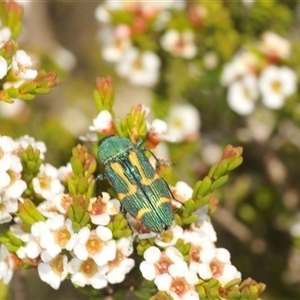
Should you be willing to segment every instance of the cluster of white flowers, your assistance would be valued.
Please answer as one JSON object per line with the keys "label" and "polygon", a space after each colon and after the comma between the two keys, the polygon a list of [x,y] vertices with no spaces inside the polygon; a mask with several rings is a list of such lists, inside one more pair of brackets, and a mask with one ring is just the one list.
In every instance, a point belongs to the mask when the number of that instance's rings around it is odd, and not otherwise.
{"label": "cluster of white flowers", "polygon": [[[207,213],[207,209],[203,208],[198,211],[198,222],[191,224],[190,229],[184,230],[175,224],[166,232],[155,237],[155,246],[150,246],[144,253],[144,260],[140,265],[140,269],[144,278],[148,280],[153,280],[158,290],[165,292],[175,300],[200,299],[195,287],[201,280],[207,280],[214,278],[218,280],[223,287],[233,279],[240,279],[241,275],[231,263],[230,258],[230,254],[225,248],[216,248],[214,243],[216,242],[216,234],[209,220]],[[192,195],[192,190],[185,182],[178,182],[172,191],[176,197],[182,201],[189,199]],[[190,245],[188,259],[174,246],[180,238],[184,243]],[[146,233],[142,233],[139,238],[144,238]]]}
{"label": "cluster of white flowers", "polygon": [[[11,65],[8,65],[4,57],[0,56],[0,79],[3,79],[7,74],[10,69],[12,69],[14,74],[16,78],[20,80],[18,83],[19,85],[25,81],[23,80],[27,80],[34,79],[37,75],[37,71],[31,68],[32,64],[31,58],[28,56],[24,50],[17,50],[15,54],[12,59]],[[6,42],[10,39],[11,35],[11,31],[8,27],[4,27],[0,29],[0,48],[4,46]]]}
{"label": "cluster of white flowers", "polygon": [[[112,1],[108,0],[98,6],[95,13],[97,20],[103,24],[102,28],[99,35],[102,45],[102,56],[105,61],[116,63],[116,70],[119,76],[128,79],[132,84],[150,86],[154,85],[158,80],[160,65],[160,59],[156,53],[152,51],[141,51],[133,45],[132,39],[136,34],[143,33],[147,34],[147,26],[151,25],[156,32],[165,28],[170,16],[169,9],[182,10],[185,8],[185,1],[180,0],[156,2],[154,1]],[[162,49],[174,56],[190,59],[195,57],[197,53],[197,49],[195,43],[195,36],[193,30],[188,30],[180,32],[176,29],[169,29],[160,37],[160,45]],[[133,24],[130,25],[123,23],[113,26],[111,22],[110,12],[120,11],[122,10],[133,15]]]}
{"label": "cluster of white flowers", "polygon": [[[124,280],[125,276],[134,265],[133,259],[129,258],[133,250],[130,239],[126,238],[114,240],[111,231],[105,226],[111,221],[111,217],[120,212],[120,201],[110,198],[109,194],[103,192],[102,197],[90,199],[90,203],[87,211],[90,215],[91,221],[97,227],[91,231],[88,227],[84,227],[76,234],[72,228],[72,221],[67,218],[67,211],[72,202],[72,198],[67,194],[63,194],[64,188],[62,183],[71,172],[70,165],[57,169],[49,164],[41,164],[37,176],[32,179],[32,186],[34,194],[43,200],[37,209],[46,217],[45,221],[40,221],[33,224],[29,229],[19,217],[14,218],[15,223],[9,227],[12,234],[21,240],[23,244],[16,251],[16,259],[31,264],[38,261],[38,271],[41,278],[55,289],[59,288],[61,282],[70,274],[73,283],[82,286],[89,284],[96,288],[101,288],[110,283],[118,283]],[[0,136],[0,223],[7,223],[13,220],[13,216],[18,210],[18,201],[24,201],[21,196],[28,186],[21,178],[22,166],[20,158],[21,153],[30,145],[41,152],[39,158],[44,159],[46,148],[44,142],[36,142],[33,138],[26,136],[14,140],[6,136]],[[7,283],[11,280],[14,265],[13,260],[3,244],[0,250],[0,279]],[[73,258],[69,262],[66,255],[61,253],[65,250],[72,254]]]}
{"label": "cluster of white flowers", "polygon": [[227,64],[224,67],[221,78],[221,83],[229,88],[227,98],[229,106],[237,113],[243,115],[247,115],[253,112],[256,106],[256,101],[261,97],[262,102],[267,108],[274,109],[280,109],[284,104],[285,100],[296,92],[297,86],[297,77],[295,72],[290,68],[283,65],[279,66],[277,63],[287,59],[290,55],[290,45],[289,41],[272,32],[267,32],[262,35],[262,39],[255,49],[243,49]]}
{"label": "cluster of white flowers", "polygon": [[[31,68],[33,64],[29,55],[23,50],[17,50],[12,59],[10,65],[4,57],[0,55],[0,79],[2,79],[8,74],[11,69],[14,77],[14,81],[6,81],[3,85],[3,90],[7,89],[12,86],[17,87],[24,83],[27,80],[31,80],[35,78],[38,74],[37,70]],[[13,99],[16,101],[16,105],[13,107],[9,104],[3,101],[0,101],[0,114],[4,117],[10,118],[14,117],[20,113],[24,109],[25,105],[24,101],[17,101],[20,99]],[[4,46],[10,39],[12,34],[10,28],[6,27],[0,28],[0,48],[4,47]]]}
{"label": "cluster of white flowers", "polygon": [[20,144],[9,137],[5,136],[0,136],[0,209],[0,223],[9,223],[12,219],[12,215],[17,211],[18,207],[18,201],[23,193],[27,187],[26,183],[21,179],[21,173],[23,169],[20,158],[17,153],[19,148]]}

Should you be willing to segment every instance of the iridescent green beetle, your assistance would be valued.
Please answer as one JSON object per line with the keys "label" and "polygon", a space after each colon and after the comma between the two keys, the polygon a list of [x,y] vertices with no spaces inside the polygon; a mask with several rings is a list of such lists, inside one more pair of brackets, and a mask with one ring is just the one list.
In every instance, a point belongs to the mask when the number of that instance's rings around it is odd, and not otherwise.
{"label": "iridescent green beetle", "polygon": [[150,230],[154,232],[159,233],[167,229],[171,226],[173,219],[173,211],[171,203],[172,195],[167,183],[159,176],[149,161],[144,152],[147,148],[141,149],[142,140],[135,145],[127,138],[119,136],[109,136],[101,141],[98,150],[98,159],[104,166],[104,174],[112,186],[115,190],[124,210]]}

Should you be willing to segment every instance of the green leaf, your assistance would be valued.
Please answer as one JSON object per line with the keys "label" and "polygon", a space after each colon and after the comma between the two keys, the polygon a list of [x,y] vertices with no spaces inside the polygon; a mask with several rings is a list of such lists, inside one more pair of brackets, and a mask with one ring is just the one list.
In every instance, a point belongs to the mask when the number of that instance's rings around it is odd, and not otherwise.
{"label": "green leaf", "polygon": [[214,182],[212,183],[211,188],[212,190],[217,188],[221,186],[226,183],[229,177],[228,175],[225,175],[219,178]]}
{"label": "green leaf", "polygon": [[198,186],[196,192],[197,195],[204,196],[208,193],[211,187],[211,179],[207,176],[205,176],[205,177],[202,181]]}
{"label": "green leaf", "polygon": [[227,170],[228,164],[226,160],[221,160],[223,161],[220,161],[216,168],[215,172],[214,173],[213,178],[216,179],[220,177],[225,174]]}

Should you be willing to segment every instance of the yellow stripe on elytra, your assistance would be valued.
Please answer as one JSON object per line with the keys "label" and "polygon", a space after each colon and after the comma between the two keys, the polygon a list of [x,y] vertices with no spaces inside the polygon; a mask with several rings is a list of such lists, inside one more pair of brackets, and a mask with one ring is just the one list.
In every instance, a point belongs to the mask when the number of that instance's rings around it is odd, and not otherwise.
{"label": "yellow stripe on elytra", "polygon": [[155,206],[158,207],[162,204],[165,203],[169,203],[170,202],[170,198],[162,197],[161,196],[157,202],[155,202]]}
{"label": "yellow stripe on elytra", "polygon": [[154,177],[149,179],[149,178],[146,177],[146,175],[143,170],[141,166],[141,165],[138,160],[137,155],[135,152],[131,152],[129,155],[129,159],[132,164],[137,168],[141,176],[141,182],[143,185],[150,186],[155,180],[160,178],[156,172],[154,176]]}
{"label": "yellow stripe on elytra", "polygon": [[131,183],[124,173],[124,171],[122,167],[119,163],[115,162],[116,163],[112,163],[111,166],[112,170],[115,171],[122,180],[126,185],[129,191],[129,192],[125,194],[123,193],[118,193],[118,197],[121,202],[125,197],[132,195],[135,195],[137,192],[137,186]]}
{"label": "yellow stripe on elytra", "polygon": [[140,221],[144,214],[145,214],[152,211],[150,208],[142,208],[142,210],[141,208],[135,218],[137,221]]}

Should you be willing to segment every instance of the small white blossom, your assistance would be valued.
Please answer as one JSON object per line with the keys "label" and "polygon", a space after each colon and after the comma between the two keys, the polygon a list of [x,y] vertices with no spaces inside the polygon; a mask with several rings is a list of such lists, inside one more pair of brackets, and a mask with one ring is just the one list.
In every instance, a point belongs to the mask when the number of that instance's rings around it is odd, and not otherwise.
{"label": "small white blossom", "polygon": [[193,191],[193,190],[188,184],[183,181],[178,181],[173,188],[172,186],[171,189],[171,190],[174,197],[175,201],[173,201],[174,205],[176,202],[176,200],[183,203],[192,197]]}
{"label": "small white blossom", "polygon": [[0,224],[7,223],[11,221],[12,219],[12,214],[16,213],[18,209],[18,200],[16,199],[4,198],[0,193]]}
{"label": "small white blossom", "polygon": [[221,78],[221,84],[225,86],[227,86],[239,78],[253,73],[257,70],[259,62],[258,57],[251,52],[246,49],[243,49],[235,55],[231,61],[225,65],[222,71]]}
{"label": "small white blossom", "polygon": [[7,61],[1,56],[0,57],[0,79],[2,79],[6,76],[8,69]]}
{"label": "small white blossom", "polygon": [[73,199],[69,194],[59,193],[57,194],[56,194],[49,200],[41,202],[37,207],[37,208],[45,217],[49,218],[53,218],[60,215],[64,215],[66,214],[68,209],[72,203]]}
{"label": "small white blossom", "polygon": [[176,30],[172,29],[170,29],[162,36],[161,41],[162,48],[170,53],[175,56],[190,59],[195,57],[197,53],[197,49],[195,44],[194,43],[194,34],[191,30],[187,30],[181,33]]}
{"label": "small white blossom", "polygon": [[24,191],[27,187],[26,183],[21,178],[22,166],[20,158],[13,153],[13,149],[14,145],[12,139],[6,136],[0,136],[0,224],[10,222],[12,219],[12,214],[16,213],[18,206],[18,200]]}
{"label": "small white blossom", "polygon": [[166,248],[166,250],[162,252],[158,247],[150,246],[144,253],[144,261],[140,265],[140,269],[144,278],[148,280],[154,280],[161,277],[164,273],[169,273],[169,267],[173,264],[180,264],[183,260],[183,255],[174,247],[170,247]]}
{"label": "small white blossom", "polygon": [[114,284],[123,282],[125,279],[125,275],[130,272],[130,271],[134,266],[135,262],[133,258],[128,258],[132,253],[133,251],[132,242],[130,239],[126,238],[122,238],[118,240],[116,244],[117,248],[117,252],[116,257],[113,261],[108,262],[109,270],[107,274],[107,278],[109,283]]}
{"label": "small white blossom", "polygon": [[96,225],[106,225],[110,222],[111,218],[110,216],[115,215],[120,212],[120,207],[121,205],[119,200],[115,199],[110,199],[110,195],[108,193],[102,192],[102,197],[94,198],[90,199],[89,208],[88,206],[88,211],[90,215],[92,223]]}
{"label": "small white blossom", "polygon": [[71,251],[75,245],[77,241],[77,234],[75,234],[72,228],[72,223],[70,219],[65,220],[63,215],[58,215],[53,218],[49,218],[46,222],[38,222],[32,225],[31,231],[34,237],[39,239],[39,242],[42,249],[41,254],[41,258],[44,262],[48,262],[57,256],[64,249]]}
{"label": "small white blossom", "polygon": [[88,127],[92,131],[94,131],[104,133],[111,133],[114,127],[113,122],[112,116],[110,112],[106,110],[102,110],[97,116],[94,120],[93,118],[93,125]]}
{"label": "small white blossom", "polygon": [[200,253],[201,264],[199,264],[198,271],[200,277],[206,280],[207,279],[214,278],[218,279],[223,286],[227,284],[230,281],[237,278],[241,278],[241,273],[237,271],[235,267],[231,265],[230,258],[230,253],[226,249],[222,248],[216,248],[213,252],[212,249],[203,249]]}
{"label": "small white blossom", "polygon": [[108,266],[106,265],[101,267],[96,264],[93,259],[89,258],[87,260],[83,261],[75,257],[68,263],[68,271],[71,275],[71,280],[73,284],[83,287],[87,285],[91,285],[95,289],[101,289],[107,286],[108,282],[107,279],[106,274],[108,270]]}
{"label": "small white blossom", "polygon": [[64,186],[63,186],[58,178],[58,170],[51,165],[49,164],[41,164],[39,173],[36,178],[35,176],[32,181],[34,192],[45,199],[50,201],[55,195],[63,192],[64,190]]}
{"label": "small white blossom", "polygon": [[154,52],[146,51],[141,53],[135,48],[130,48],[124,56],[122,60],[117,64],[116,69],[117,72],[120,77],[127,78],[132,84],[136,85],[153,86],[157,82],[159,74],[160,63],[160,59]]}
{"label": "small white blossom", "polygon": [[65,279],[68,274],[67,266],[68,264],[68,259],[66,255],[58,255],[57,257],[47,263],[43,262],[39,263],[38,268],[37,266],[39,277],[40,275],[41,280],[45,282],[50,285],[53,289],[59,289],[61,282]]}
{"label": "small white blossom", "polygon": [[130,35],[130,27],[126,25],[120,25],[113,29],[111,28],[105,28],[100,31],[100,39],[102,43],[102,56],[104,60],[110,62],[114,63],[118,62],[123,58],[125,54],[132,46]]}
{"label": "small white blossom", "polygon": [[288,40],[273,32],[267,31],[262,36],[262,40],[259,46],[260,50],[270,58],[272,59],[276,58],[285,59],[289,58],[290,54],[291,46],[289,41]]}
{"label": "small white blossom", "polygon": [[195,272],[189,269],[186,263],[182,260],[174,264],[169,265],[168,270],[169,271],[157,277],[153,280],[159,290],[164,291],[168,294],[174,299],[179,300],[189,300],[187,299],[193,300],[199,299],[199,295],[195,290],[195,285],[198,281],[198,278]]}
{"label": "small white blossom", "polygon": [[155,237],[155,244],[161,247],[166,247],[175,245],[178,240],[178,239],[182,238],[183,232],[183,231],[182,227],[174,223],[173,223],[171,227],[166,231],[163,232]]}
{"label": "small white blossom", "polygon": [[45,143],[41,141],[35,141],[35,139],[34,138],[27,135],[24,135],[14,141],[14,146],[15,150],[20,151],[26,150],[29,145],[30,145],[34,148],[32,149],[39,150],[40,152],[40,157],[43,161],[44,160],[46,151],[47,149]]}
{"label": "small white blossom", "polygon": [[281,108],[284,104],[285,99],[295,93],[297,88],[297,78],[295,72],[291,69],[287,67],[279,67],[271,65],[264,69],[261,73],[259,80],[259,87],[262,94],[262,101],[265,106],[271,109],[277,109]]}
{"label": "small white blossom", "polygon": [[32,63],[31,59],[24,50],[17,50],[14,56],[13,55],[12,65],[12,69],[15,74],[19,79],[23,79],[28,80],[33,79],[37,76],[38,72],[36,70],[32,69],[31,70]]}
{"label": "small white blossom", "polygon": [[258,94],[257,81],[256,76],[252,75],[253,74],[248,74],[243,77],[239,80],[235,81],[229,85],[227,98],[230,108],[236,112],[241,115],[247,115],[253,112],[255,107],[255,103],[258,98]]}
{"label": "small white blossom", "polygon": [[5,246],[2,244],[0,244],[0,280],[2,280],[4,284],[8,284],[11,280],[13,275],[13,272],[14,264],[10,254],[7,250]]}
{"label": "small white blossom", "polygon": [[193,106],[189,104],[179,105],[173,105],[170,110],[166,122],[168,126],[168,131],[169,135],[173,137],[177,142],[181,142],[187,140],[195,140],[198,136],[201,123],[200,120],[200,115],[197,109]]}
{"label": "small white blossom", "polygon": [[79,259],[84,261],[91,257],[95,261],[97,265],[102,266],[106,265],[109,261],[113,261],[116,256],[116,241],[111,238],[113,238],[111,230],[108,228],[103,226],[99,226],[95,229],[91,230],[86,227],[82,227],[78,233],[78,240],[74,248],[74,253]]}
{"label": "small white blossom", "polygon": [[0,48],[10,39],[11,35],[11,29],[8,27],[4,27],[0,29]]}

